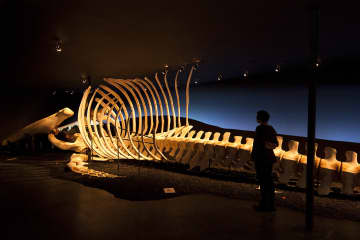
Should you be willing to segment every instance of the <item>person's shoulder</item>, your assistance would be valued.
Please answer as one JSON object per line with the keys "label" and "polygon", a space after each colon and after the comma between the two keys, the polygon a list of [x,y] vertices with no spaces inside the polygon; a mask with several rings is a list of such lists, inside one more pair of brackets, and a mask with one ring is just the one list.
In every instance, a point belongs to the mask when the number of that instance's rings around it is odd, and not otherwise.
{"label": "person's shoulder", "polygon": [[276,131],[272,125],[267,125],[268,129],[271,131],[276,133]]}

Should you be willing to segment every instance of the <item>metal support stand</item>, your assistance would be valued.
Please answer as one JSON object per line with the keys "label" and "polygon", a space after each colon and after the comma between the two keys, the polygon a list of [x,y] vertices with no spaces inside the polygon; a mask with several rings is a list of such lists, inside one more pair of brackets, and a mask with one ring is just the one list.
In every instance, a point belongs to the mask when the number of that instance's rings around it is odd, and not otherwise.
{"label": "metal support stand", "polygon": [[[120,168],[119,164],[120,160],[119,145],[119,138],[117,129],[117,125],[119,121],[119,117],[118,116],[121,111],[123,107],[123,105],[119,108],[118,112],[119,110],[119,112],[115,120],[115,130],[117,131],[115,131],[117,143],[117,171],[119,176],[119,168]],[[121,129],[120,136],[122,135],[122,127]],[[115,102],[118,103],[118,100]],[[120,123],[119,125],[121,126]]]}
{"label": "metal support stand", "polygon": [[117,171],[119,175],[119,138],[117,135]]}
{"label": "metal support stand", "polygon": [[[138,159],[139,163],[138,168],[138,176],[140,176],[140,151],[138,151]],[[139,143],[139,145],[140,145],[140,144]],[[139,150],[139,149],[138,148],[138,150]]]}
{"label": "metal support stand", "polygon": [[92,161],[93,157],[93,138],[91,138],[91,143],[90,156],[90,163]]}

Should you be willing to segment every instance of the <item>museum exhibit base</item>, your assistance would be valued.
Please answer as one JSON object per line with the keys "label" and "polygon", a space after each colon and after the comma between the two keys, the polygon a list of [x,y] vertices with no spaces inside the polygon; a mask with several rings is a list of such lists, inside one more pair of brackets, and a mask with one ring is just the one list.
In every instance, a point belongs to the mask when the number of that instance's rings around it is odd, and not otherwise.
{"label": "museum exhibit base", "polygon": [[[51,178],[67,180],[76,182],[86,186],[102,189],[112,194],[118,198],[136,201],[154,200],[174,197],[192,194],[201,194],[205,193],[218,195],[230,198],[253,201],[254,202],[258,200],[260,195],[259,190],[256,190],[257,185],[252,174],[242,174],[235,172],[231,172],[209,169],[202,173],[195,170],[186,172],[184,168],[181,171],[177,166],[167,163],[144,161],[122,160],[118,168],[118,164],[116,160],[112,162],[103,162],[93,161],[89,162],[88,168],[101,172],[122,176],[118,178],[97,177],[88,175],[79,174],[68,170],[64,170],[70,156],[71,152],[53,152],[51,153],[42,153],[19,156],[11,156],[10,160],[3,154],[0,159],[0,165],[3,170],[8,169],[8,165],[16,165],[16,169],[19,169],[16,174],[17,182],[23,177],[21,169],[26,168],[32,169],[41,167],[41,172],[48,172]],[[317,215],[341,219],[347,219],[355,221],[360,221],[360,202],[355,193],[352,198],[335,191],[326,196],[321,196],[315,195],[315,206],[314,213]],[[293,186],[279,186],[281,189],[280,193],[276,194],[276,204],[279,208],[284,207],[304,212],[305,196],[304,191]],[[2,174],[0,181],[3,184],[11,184],[15,179],[3,178],[6,174]],[[174,187],[176,194],[164,194],[164,188]],[[27,186],[27,181],[23,182],[21,186]],[[43,184],[40,182],[33,184]],[[23,176],[28,179],[27,175]]]}

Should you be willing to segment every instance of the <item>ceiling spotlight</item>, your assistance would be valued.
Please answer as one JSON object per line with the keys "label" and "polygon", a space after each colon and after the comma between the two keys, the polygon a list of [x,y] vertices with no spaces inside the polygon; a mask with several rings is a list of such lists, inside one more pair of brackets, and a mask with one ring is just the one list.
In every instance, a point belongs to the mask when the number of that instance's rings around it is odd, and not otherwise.
{"label": "ceiling spotlight", "polygon": [[218,81],[221,81],[222,79],[223,78],[221,74],[219,74],[217,78]]}
{"label": "ceiling spotlight", "polygon": [[320,57],[317,57],[317,58],[314,65],[315,68],[319,68],[321,63],[321,61]]}
{"label": "ceiling spotlight", "polygon": [[84,74],[82,74],[81,77],[81,82],[84,84],[86,84],[88,80],[87,76]]}
{"label": "ceiling spotlight", "polygon": [[82,73],[81,76],[81,80],[82,84],[89,86],[91,85],[91,81],[89,76],[85,73]]}
{"label": "ceiling spotlight", "polygon": [[320,63],[319,62],[315,62],[313,66],[314,69],[316,69],[320,68]]}
{"label": "ceiling spotlight", "polygon": [[169,68],[168,64],[164,64],[163,68],[164,66],[164,74],[168,72],[168,68]]}
{"label": "ceiling spotlight", "polygon": [[248,76],[248,71],[246,71],[243,73],[243,77],[247,78]]}
{"label": "ceiling spotlight", "polygon": [[280,72],[280,65],[277,64],[275,67],[275,72]]}
{"label": "ceiling spotlight", "polygon": [[59,38],[58,40],[57,38],[56,43],[55,49],[57,53],[58,53],[62,52],[63,48],[62,50],[62,42]]}

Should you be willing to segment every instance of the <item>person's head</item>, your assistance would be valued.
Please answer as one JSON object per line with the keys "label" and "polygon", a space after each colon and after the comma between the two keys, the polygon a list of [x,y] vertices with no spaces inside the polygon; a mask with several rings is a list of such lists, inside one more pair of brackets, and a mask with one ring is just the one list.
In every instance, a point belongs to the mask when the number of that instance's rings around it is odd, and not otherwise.
{"label": "person's head", "polygon": [[261,124],[265,124],[269,121],[270,115],[269,113],[263,110],[261,110],[257,112],[257,117],[256,115],[257,122]]}

